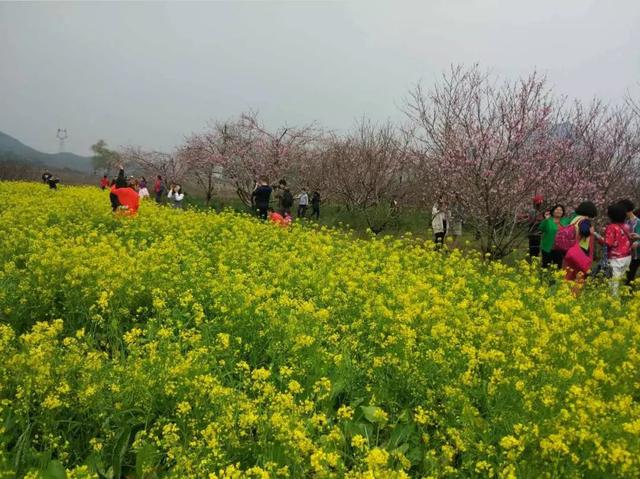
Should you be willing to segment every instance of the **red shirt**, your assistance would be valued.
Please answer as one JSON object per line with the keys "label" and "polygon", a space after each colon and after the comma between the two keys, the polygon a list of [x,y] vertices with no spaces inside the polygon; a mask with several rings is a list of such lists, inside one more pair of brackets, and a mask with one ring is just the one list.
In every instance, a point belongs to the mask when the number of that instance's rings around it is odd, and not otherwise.
{"label": "red shirt", "polygon": [[612,259],[619,258],[623,258],[631,255],[632,251],[632,247],[627,225],[613,224],[608,224],[605,230],[604,243],[607,246],[608,258]]}
{"label": "red shirt", "polygon": [[122,188],[116,188],[113,186],[111,191],[116,195],[121,206],[125,206],[128,211],[129,212],[126,214],[135,215],[139,207],[140,198],[138,193],[133,189],[128,187]]}
{"label": "red shirt", "polygon": [[274,212],[269,215],[269,221],[273,223],[278,224],[284,227],[289,226],[291,222],[291,216],[287,215],[283,217],[280,213],[276,212]]}
{"label": "red shirt", "polygon": [[104,189],[109,186],[109,182],[108,178],[102,178],[100,181],[100,188]]}

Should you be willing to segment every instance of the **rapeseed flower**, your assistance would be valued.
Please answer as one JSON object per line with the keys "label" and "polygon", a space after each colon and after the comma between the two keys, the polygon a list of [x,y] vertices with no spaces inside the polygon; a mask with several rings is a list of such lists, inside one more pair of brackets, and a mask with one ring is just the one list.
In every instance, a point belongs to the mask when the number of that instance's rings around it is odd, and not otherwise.
{"label": "rapeseed flower", "polygon": [[144,202],[135,219],[114,217],[102,192],[94,188],[64,188],[52,195],[46,188],[30,183],[0,183],[0,219],[5,230],[0,242],[0,415],[0,477],[40,477],[43,468],[62,469],[68,478],[92,478],[111,474],[175,478],[340,477],[355,478],[460,477],[640,477],[639,349],[637,345],[640,304],[637,294],[612,298],[605,288],[587,285],[578,299],[559,279],[552,286],[529,265],[487,262],[477,254],[454,252],[449,259],[417,239],[356,239],[346,232],[296,225],[285,231],[240,214],[169,210]]}

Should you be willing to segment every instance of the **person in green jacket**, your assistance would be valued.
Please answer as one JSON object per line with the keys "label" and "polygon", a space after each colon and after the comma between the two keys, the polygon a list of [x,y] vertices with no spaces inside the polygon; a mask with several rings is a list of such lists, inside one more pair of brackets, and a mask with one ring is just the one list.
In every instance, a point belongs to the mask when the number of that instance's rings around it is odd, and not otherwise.
{"label": "person in green jacket", "polygon": [[561,268],[565,252],[553,249],[556,235],[560,227],[565,226],[569,224],[569,219],[565,217],[565,209],[563,205],[558,204],[550,209],[550,214],[540,223],[539,228],[542,234],[541,242],[542,260],[542,264],[543,268],[547,268],[552,265]]}

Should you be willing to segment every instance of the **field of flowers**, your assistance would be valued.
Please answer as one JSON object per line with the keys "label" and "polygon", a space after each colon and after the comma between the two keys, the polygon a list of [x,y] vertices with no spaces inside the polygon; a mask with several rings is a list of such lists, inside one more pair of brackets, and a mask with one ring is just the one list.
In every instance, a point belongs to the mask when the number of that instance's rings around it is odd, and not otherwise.
{"label": "field of flowers", "polygon": [[578,300],[560,280],[552,284],[522,263],[515,268],[456,253],[444,256],[412,238],[357,240],[344,233],[306,226],[281,229],[238,214],[177,211],[144,203],[137,218],[115,218],[110,212],[107,192],[81,187],[50,191],[42,185],[0,182],[0,477],[90,478],[221,478],[592,477],[640,477],[640,299],[612,299],[605,288],[587,289]]}

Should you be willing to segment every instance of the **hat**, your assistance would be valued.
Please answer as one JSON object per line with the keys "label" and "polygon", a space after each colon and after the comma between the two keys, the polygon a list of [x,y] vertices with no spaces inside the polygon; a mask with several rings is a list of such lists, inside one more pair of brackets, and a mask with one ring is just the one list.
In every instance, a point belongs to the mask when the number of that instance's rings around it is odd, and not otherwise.
{"label": "hat", "polygon": [[533,198],[533,203],[537,205],[542,204],[544,200],[544,197],[541,195],[535,195]]}

